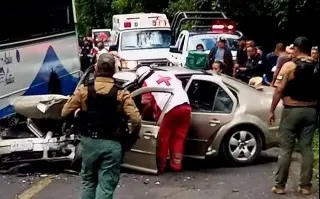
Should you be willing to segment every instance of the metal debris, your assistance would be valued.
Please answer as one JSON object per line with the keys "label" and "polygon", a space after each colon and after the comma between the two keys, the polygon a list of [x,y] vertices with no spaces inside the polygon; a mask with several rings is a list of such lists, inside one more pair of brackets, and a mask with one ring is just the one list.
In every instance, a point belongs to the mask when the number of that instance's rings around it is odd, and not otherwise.
{"label": "metal debris", "polygon": [[70,174],[78,176],[79,174],[79,172],[69,169],[64,169],[64,172]]}
{"label": "metal debris", "polygon": [[146,179],[142,182],[145,184],[149,184],[150,179],[149,181],[149,179]]}
{"label": "metal debris", "polygon": [[30,166],[30,164],[28,163],[24,163],[19,165],[14,166],[7,170],[0,170],[0,174],[14,174],[19,172],[19,168],[20,169],[24,167]]}

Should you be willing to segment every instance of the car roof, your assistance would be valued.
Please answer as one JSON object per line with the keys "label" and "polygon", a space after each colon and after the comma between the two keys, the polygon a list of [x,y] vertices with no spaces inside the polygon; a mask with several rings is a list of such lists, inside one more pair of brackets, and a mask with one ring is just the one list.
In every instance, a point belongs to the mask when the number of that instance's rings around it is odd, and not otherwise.
{"label": "car roof", "polygon": [[202,71],[190,69],[184,67],[174,66],[164,66],[160,67],[155,67],[155,70],[159,70],[168,71],[176,75],[189,75],[200,74],[204,74],[204,72]]}
{"label": "car roof", "polygon": [[[235,89],[244,93],[250,92],[259,93],[263,93],[256,90],[256,89],[249,86],[245,83],[232,77],[222,74],[218,74],[210,70],[206,71],[195,70],[177,66],[160,66],[158,67],[154,67],[155,70],[159,70],[166,71],[173,73],[174,75],[181,76],[202,75],[208,75],[217,76],[221,77],[222,82]],[[120,80],[131,81],[135,79],[135,71],[122,71],[117,73],[115,78]],[[243,92],[246,90],[247,90],[247,92]]]}
{"label": "car roof", "polygon": [[193,36],[204,35],[211,34],[216,36],[217,37],[222,36],[226,38],[235,39],[239,39],[239,36],[235,34],[223,33],[215,33],[206,31],[204,32],[191,32],[189,33],[191,38]]}

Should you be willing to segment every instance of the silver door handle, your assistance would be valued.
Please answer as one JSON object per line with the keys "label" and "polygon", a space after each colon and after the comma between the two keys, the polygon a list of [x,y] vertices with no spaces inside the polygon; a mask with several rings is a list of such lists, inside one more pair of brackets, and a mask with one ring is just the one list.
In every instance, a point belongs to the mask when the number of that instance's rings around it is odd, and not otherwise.
{"label": "silver door handle", "polygon": [[143,136],[149,136],[149,137],[153,136],[153,133],[149,131],[146,132],[145,133],[144,131]]}
{"label": "silver door handle", "polygon": [[215,126],[221,123],[219,120],[213,120],[215,119],[211,120],[210,119],[210,123],[209,121],[210,126]]}

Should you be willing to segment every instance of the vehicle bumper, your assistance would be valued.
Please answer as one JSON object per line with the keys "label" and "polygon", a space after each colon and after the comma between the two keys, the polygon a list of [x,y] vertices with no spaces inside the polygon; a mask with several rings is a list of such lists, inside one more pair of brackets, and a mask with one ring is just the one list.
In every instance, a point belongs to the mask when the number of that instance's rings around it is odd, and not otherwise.
{"label": "vehicle bumper", "polygon": [[41,160],[48,161],[64,161],[73,160],[75,156],[74,135],[67,136],[63,136],[54,138],[45,139],[47,138],[37,138],[15,139],[0,139],[0,159],[2,163],[24,162],[41,161]]}
{"label": "vehicle bumper", "polygon": [[263,149],[264,150],[266,150],[274,147],[278,147],[279,145],[278,137],[277,134],[278,136],[279,127],[270,127],[268,130],[270,131],[267,133],[265,133],[265,145]]}

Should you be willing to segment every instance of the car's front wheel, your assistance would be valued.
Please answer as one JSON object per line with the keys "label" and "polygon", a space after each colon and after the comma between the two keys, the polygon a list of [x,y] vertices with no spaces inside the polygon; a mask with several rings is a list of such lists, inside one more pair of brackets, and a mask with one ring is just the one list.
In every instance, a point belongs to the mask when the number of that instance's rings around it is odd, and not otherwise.
{"label": "car's front wheel", "polygon": [[258,131],[257,133],[253,127],[253,129],[247,128],[249,129],[238,129],[231,132],[227,134],[222,144],[222,149],[223,154],[228,162],[232,164],[241,165],[246,165],[251,163],[255,161],[256,159],[260,154],[262,150],[262,140],[260,135]]}

